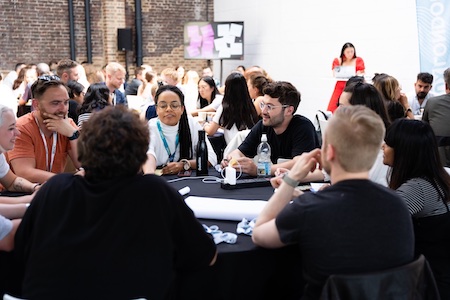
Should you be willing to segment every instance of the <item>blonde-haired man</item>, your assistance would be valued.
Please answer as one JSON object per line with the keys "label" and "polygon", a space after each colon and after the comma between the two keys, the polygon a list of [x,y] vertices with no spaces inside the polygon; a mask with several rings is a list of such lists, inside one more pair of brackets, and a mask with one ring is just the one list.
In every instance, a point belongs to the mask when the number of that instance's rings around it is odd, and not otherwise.
{"label": "blonde-haired man", "polygon": [[[362,273],[392,268],[414,261],[414,241],[413,228],[410,215],[403,201],[392,191],[369,180],[369,171],[376,158],[382,143],[385,131],[381,118],[368,107],[358,106],[339,107],[329,121],[322,148],[302,154],[288,174],[283,177],[282,182],[258,217],[252,236],[254,243],[262,247],[277,248],[292,244],[298,244],[303,263],[303,272],[306,282],[303,299],[319,299],[324,282],[332,274],[345,274]],[[332,185],[316,193],[303,193],[291,202],[294,188],[310,171],[315,169],[318,162],[330,175]]]}
{"label": "blonde-haired man", "polygon": [[115,62],[110,62],[112,63],[107,64],[105,68],[105,83],[113,97],[113,105],[123,105],[128,108],[128,103],[124,94],[119,90],[122,85],[125,81],[126,71],[124,67],[119,63]]}
{"label": "blonde-haired man", "polygon": [[164,84],[172,85],[176,86],[178,83],[178,72],[173,68],[164,68],[166,69],[162,70],[160,76],[163,83]]}

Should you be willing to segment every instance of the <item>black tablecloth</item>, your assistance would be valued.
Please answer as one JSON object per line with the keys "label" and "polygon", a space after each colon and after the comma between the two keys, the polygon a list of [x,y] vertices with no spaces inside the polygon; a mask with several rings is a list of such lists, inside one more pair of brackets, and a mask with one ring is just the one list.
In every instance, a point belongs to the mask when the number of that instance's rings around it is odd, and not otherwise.
{"label": "black tablecloth", "polygon": [[[208,270],[180,277],[178,284],[178,299],[234,299],[275,299],[279,300],[286,299],[300,299],[304,283],[301,274],[300,254],[296,245],[278,249],[264,249],[253,244],[250,236],[239,234],[236,244],[218,243],[218,258],[216,264]],[[273,192],[272,186],[230,190],[221,189],[220,183],[202,183],[203,178],[195,177],[195,171],[189,179],[178,180],[175,176],[165,177],[176,190],[189,186],[191,191],[187,196],[203,196],[232,199],[253,200],[268,200]],[[213,220],[209,219],[198,219],[202,223],[209,226],[216,225],[224,232],[236,232],[238,221]],[[214,177],[221,178],[220,173],[210,168],[208,182]]]}
{"label": "black tablecloth", "polygon": [[[304,283],[301,274],[300,254],[296,246],[290,246],[278,249],[264,249],[253,244],[250,236],[239,234],[236,244],[222,243],[218,245],[218,258],[215,265],[205,270],[183,274],[179,274],[172,292],[175,299],[202,300],[231,300],[266,299],[287,300],[300,299]],[[177,190],[189,185],[191,191],[187,196],[202,196],[249,200],[267,200],[273,192],[273,187],[264,187],[230,190],[225,190],[220,187],[220,183],[203,183],[201,178],[195,177],[195,171],[193,177],[169,183]],[[20,283],[15,279],[14,268],[11,264],[12,260],[12,253],[0,252],[0,268],[3,272],[0,278],[0,293],[7,292],[14,294],[20,290]],[[213,220],[209,219],[199,219],[200,222],[209,226],[217,224],[222,231],[236,233],[238,221]],[[220,173],[210,168],[209,173],[210,177],[220,177]],[[174,176],[163,176],[169,181],[178,178]]]}

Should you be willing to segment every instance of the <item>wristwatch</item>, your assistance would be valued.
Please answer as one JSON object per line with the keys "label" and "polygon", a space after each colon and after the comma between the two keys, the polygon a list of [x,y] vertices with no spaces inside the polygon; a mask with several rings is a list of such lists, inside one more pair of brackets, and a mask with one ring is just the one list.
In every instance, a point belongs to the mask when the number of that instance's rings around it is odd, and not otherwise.
{"label": "wristwatch", "polygon": [[186,171],[190,169],[191,167],[190,163],[187,159],[183,159],[179,161],[183,163],[183,169]]}
{"label": "wristwatch", "polygon": [[69,140],[71,140],[71,141],[79,138],[80,133],[79,130],[76,130],[70,138],[69,136]]}

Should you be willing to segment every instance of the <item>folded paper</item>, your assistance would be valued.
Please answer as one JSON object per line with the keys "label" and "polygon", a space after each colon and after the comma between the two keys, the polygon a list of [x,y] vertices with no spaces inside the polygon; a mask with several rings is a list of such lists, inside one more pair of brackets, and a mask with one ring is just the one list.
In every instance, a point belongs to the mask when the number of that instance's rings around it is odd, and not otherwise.
{"label": "folded paper", "polygon": [[203,197],[190,196],[185,199],[186,204],[192,209],[197,218],[201,218],[223,220],[240,221],[244,218],[251,220],[257,217],[267,202],[262,200],[243,200]]}

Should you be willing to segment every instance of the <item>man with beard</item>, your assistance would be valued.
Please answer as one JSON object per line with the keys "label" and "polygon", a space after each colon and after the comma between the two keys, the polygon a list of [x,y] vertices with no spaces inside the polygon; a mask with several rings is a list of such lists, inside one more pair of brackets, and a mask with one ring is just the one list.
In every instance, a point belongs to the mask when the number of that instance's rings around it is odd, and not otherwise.
{"label": "man with beard", "polygon": [[228,166],[228,162],[234,158],[239,163],[232,166],[240,170],[244,173],[255,176],[257,173],[257,166],[252,158],[257,154],[257,147],[261,141],[261,137],[264,132],[267,136],[268,142],[271,147],[271,174],[273,174],[277,168],[291,168],[294,164],[293,157],[320,147],[319,142],[314,126],[310,120],[303,116],[295,114],[301,100],[301,95],[291,83],[283,81],[278,81],[267,84],[263,91],[264,96],[260,104],[261,110],[262,120],[255,124],[245,139],[238,148],[229,153],[225,159],[221,162],[222,167]]}
{"label": "man with beard", "polygon": [[433,79],[433,75],[429,73],[424,72],[418,74],[416,83],[414,85],[415,90],[415,94],[410,96],[408,99],[411,108],[414,115],[421,115],[428,100],[430,98],[434,96],[430,91],[432,87]]}
{"label": "man with beard", "polygon": [[13,172],[18,176],[23,177],[32,182],[43,183],[56,174],[63,172],[69,155],[76,168],[80,167],[77,157],[77,139],[79,135],[78,128],[71,118],[68,118],[69,97],[66,85],[56,76],[45,75],[38,78],[31,87],[33,97],[32,101],[33,111],[17,119],[17,128],[21,134],[16,139],[15,146],[13,150],[7,152],[7,158]]}
{"label": "man with beard", "polygon": [[[302,299],[319,299],[323,285],[331,274],[356,274],[389,269],[412,262],[414,258],[414,237],[412,221],[404,201],[393,191],[369,180],[369,172],[377,156],[385,134],[384,123],[375,112],[365,106],[357,105],[338,108],[330,119],[321,149],[302,154],[293,167],[283,178],[275,177],[271,181],[277,181],[278,188],[259,215],[253,229],[252,240],[257,245],[268,248],[278,248],[297,243],[302,260],[303,272],[306,283]],[[315,169],[318,162],[330,175],[332,185],[318,192],[300,193],[299,197],[292,200],[296,185],[311,171]]]}

